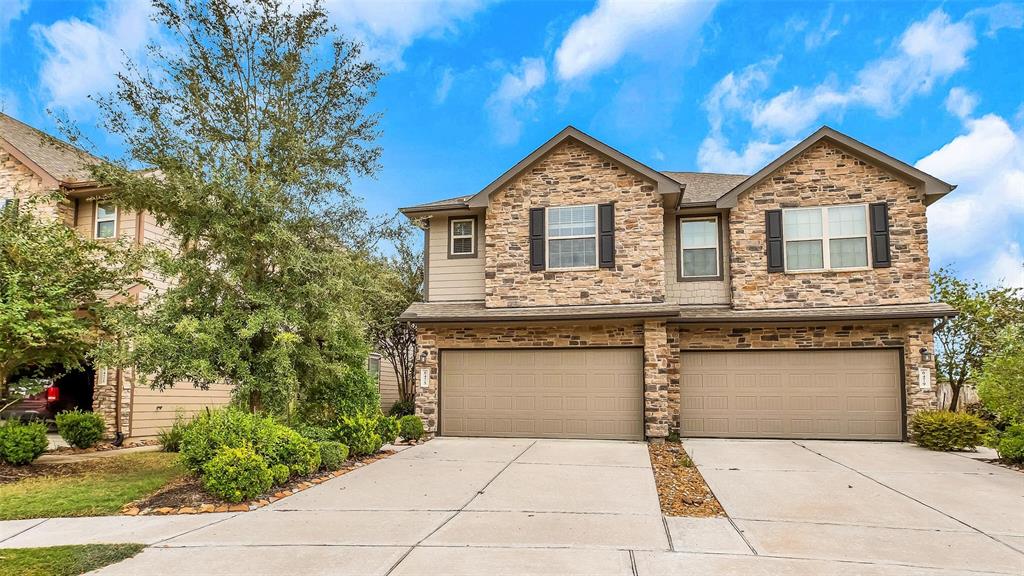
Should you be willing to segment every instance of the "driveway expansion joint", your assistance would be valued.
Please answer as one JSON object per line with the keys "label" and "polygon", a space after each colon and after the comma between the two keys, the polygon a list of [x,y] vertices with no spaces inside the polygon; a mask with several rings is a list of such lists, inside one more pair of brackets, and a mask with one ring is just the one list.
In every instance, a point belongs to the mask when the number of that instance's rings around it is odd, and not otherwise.
{"label": "driveway expansion joint", "polygon": [[14,538],[45,523],[51,519],[47,518],[43,519],[39,519],[39,521],[21,530],[14,533],[7,537],[0,539],[0,544]]}

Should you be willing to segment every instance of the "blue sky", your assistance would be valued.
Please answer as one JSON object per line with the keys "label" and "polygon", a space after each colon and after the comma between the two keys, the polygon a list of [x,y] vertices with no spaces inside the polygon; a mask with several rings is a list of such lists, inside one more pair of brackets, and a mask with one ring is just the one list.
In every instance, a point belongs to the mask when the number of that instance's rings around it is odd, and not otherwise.
{"label": "blue sky", "polygon": [[[1024,3],[808,2],[489,2],[470,0],[389,3],[384,0],[326,0],[332,19],[344,32],[361,40],[387,72],[372,108],[383,113],[383,169],[375,179],[355,181],[354,188],[374,213],[392,213],[400,206],[476,191],[569,123],[657,169],[751,173],[824,123],[957,185],[959,190],[929,209],[932,266],[952,265],[962,274],[987,282],[1024,285],[1024,96]],[[104,153],[117,154],[118,143],[94,131],[95,110],[85,96],[110,89],[123,52],[140,58],[144,44],[160,35],[149,22],[146,2],[113,0],[0,0],[0,98],[4,111],[49,131],[55,128],[45,109],[60,109],[76,120]]]}

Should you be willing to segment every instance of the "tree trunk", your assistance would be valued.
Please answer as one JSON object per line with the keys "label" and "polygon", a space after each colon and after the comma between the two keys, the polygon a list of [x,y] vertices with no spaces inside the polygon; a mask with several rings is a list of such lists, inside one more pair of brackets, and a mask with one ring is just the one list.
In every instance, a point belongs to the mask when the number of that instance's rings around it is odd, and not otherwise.
{"label": "tree trunk", "polygon": [[960,395],[961,394],[962,384],[956,384],[950,383],[951,393],[951,397],[949,409],[950,412],[956,412],[958,407]]}
{"label": "tree trunk", "polygon": [[262,403],[261,394],[259,390],[252,390],[249,394],[248,402],[250,411],[255,414],[262,410]]}

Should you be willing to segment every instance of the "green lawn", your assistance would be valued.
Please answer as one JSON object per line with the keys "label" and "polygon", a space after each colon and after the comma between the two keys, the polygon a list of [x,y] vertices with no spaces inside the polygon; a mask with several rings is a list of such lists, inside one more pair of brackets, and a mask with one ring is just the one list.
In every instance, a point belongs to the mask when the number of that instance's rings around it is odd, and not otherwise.
{"label": "green lawn", "polygon": [[145,547],[141,544],[93,544],[87,545],[60,546],[39,548],[0,549],[0,576],[76,576],[131,557],[137,554]]}
{"label": "green lawn", "polygon": [[186,471],[177,463],[177,453],[146,452],[93,460],[80,472],[66,476],[30,478],[0,486],[0,520],[31,518],[102,515],[116,514],[126,504],[153,492],[168,482],[183,475]]}

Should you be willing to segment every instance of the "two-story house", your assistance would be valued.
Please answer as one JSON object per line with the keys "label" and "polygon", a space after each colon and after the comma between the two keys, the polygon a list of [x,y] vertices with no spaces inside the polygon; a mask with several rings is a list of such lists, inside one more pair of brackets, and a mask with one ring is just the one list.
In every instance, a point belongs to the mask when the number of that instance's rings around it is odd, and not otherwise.
{"label": "two-story house", "polygon": [[[91,176],[89,165],[101,160],[74,146],[42,132],[0,112],[0,204],[58,190],[63,200],[40,208],[45,216],[59,219],[85,237],[99,241],[120,240],[138,245],[149,244],[173,247],[173,238],[149,213],[121,209],[104,198],[106,191]],[[88,366],[85,370],[67,375],[61,394],[76,394],[78,405],[104,415],[110,434],[119,432],[126,437],[151,437],[174,422],[177,414],[189,415],[206,406],[223,406],[230,398],[228,386],[214,386],[207,390],[200,390],[185,382],[161,392],[136,383],[133,371]],[[152,271],[146,271],[147,284],[140,283],[129,292],[141,302],[167,283]]]}
{"label": "two-story house", "polygon": [[401,317],[417,326],[420,350],[416,407],[429,432],[447,436],[507,436],[626,439],[663,438],[673,431],[685,436],[903,440],[909,414],[936,406],[932,329],[935,320],[955,313],[948,305],[930,302],[926,208],[955,187],[825,126],[753,175],[658,171],[569,126],[477,193],[401,209],[425,230],[426,301],[412,305]]}

